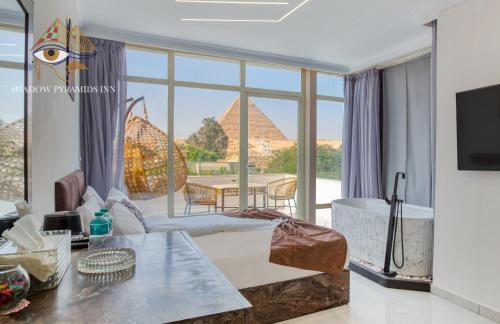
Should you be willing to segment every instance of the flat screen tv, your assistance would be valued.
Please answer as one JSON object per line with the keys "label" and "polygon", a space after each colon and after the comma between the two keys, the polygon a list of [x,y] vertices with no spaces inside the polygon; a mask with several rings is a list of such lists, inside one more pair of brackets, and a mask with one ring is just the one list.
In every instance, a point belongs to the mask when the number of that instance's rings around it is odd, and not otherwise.
{"label": "flat screen tv", "polygon": [[475,170],[496,171],[500,170],[500,85],[487,87],[458,93],[456,94],[457,112],[457,135],[458,157],[458,170]]}

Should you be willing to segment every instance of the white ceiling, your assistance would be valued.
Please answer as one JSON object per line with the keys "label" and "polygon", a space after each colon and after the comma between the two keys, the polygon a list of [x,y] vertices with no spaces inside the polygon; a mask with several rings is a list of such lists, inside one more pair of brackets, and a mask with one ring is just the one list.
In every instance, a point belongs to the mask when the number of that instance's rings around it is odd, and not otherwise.
{"label": "white ceiling", "polygon": [[422,19],[463,0],[309,0],[301,7],[280,22],[232,22],[182,21],[182,18],[264,20],[276,21],[305,1],[303,0],[278,0],[289,4],[283,5],[226,4],[183,3],[171,0],[76,0],[82,27],[95,30],[101,27],[125,31],[206,43],[241,49],[268,53],[345,66],[349,70],[356,70],[430,46],[431,35],[429,28],[422,26]]}

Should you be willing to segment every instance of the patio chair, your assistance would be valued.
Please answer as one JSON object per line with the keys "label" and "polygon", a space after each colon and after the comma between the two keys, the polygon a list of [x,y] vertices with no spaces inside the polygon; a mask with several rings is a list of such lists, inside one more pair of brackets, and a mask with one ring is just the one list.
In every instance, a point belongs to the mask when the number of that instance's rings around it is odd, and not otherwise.
{"label": "patio chair", "polygon": [[208,213],[210,213],[212,204],[215,208],[215,212],[217,212],[217,190],[209,186],[204,185],[200,184],[186,182],[183,192],[184,197],[186,205],[185,208],[184,215],[191,213],[191,208],[193,205],[208,206]]}
{"label": "patio chair", "polygon": [[288,201],[288,205],[290,210],[290,214],[292,215],[291,201],[293,200],[294,204],[294,207],[296,207],[295,195],[297,188],[297,178],[286,178],[270,182],[267,185],[267,206],[269,206],[269,199],[274,200],[274,208],[277,209],[277,201]]}

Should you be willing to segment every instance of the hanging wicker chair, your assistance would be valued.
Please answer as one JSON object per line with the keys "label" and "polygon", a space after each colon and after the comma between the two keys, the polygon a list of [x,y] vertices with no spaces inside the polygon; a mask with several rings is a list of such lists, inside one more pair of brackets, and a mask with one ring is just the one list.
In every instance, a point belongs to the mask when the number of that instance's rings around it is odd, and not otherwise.
{"label": "hanging wicker chair", "polygon": [[[164,132],[149,121],[145,101],[143,97],[134,101],[128,109],[125,130],[124,159],[124,175],[125,181],[129,195],[135,199],[149,199],[161,196],[166,195],[168,190],[168,178],[167,174],[168,152],[167,136]],[[184,157],[178,146],[174,142],[174,190],[178,191],[185,185],[187,178],[187,169]],[[132,110],[139,101],[143,101],[144,118],[132,114]]]}

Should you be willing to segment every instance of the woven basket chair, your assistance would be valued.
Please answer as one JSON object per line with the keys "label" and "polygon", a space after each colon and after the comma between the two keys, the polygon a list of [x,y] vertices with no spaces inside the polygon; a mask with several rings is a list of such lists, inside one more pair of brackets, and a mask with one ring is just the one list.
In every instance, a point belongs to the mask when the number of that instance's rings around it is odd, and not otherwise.
{"label": "woven basket chair", "polygon": [[292,208],[291,201],[293,201],[296,208],[295,196],[297,188],[297,180],[294,176],[293,178],[286,178],[270,182],[267,185],[267,204],[269,207],[269,199],[274,200],[274,208],[276,209],[278,208],[277,201],[288,201],[288,205],[290,212],[291,217],[292,215]]}
{"label": "woven basket chair", "polygon": [[200,184],[187,182],[184,188],[183,193],[186,205],[185,206],[184,215],[191,213],[191,206],[196,205],[208,206],[208,213],[212,212],[211,211],[211,206],[214,206],[215,211],[217,214],[217,190],[209,186],[204,185]]}
{"label": "woven basket chair", "polygon": [[[148,119],[147,109],[144,98],[139,98],[132,103],[127,112],[125,132],[124,157],[124,177],[128,192],[134,199],[149,199],[167,194],[168,188],[167,163],[168,159],[168,148],[167,135],[160,129],[151,123]],[[174,144],[174,190],[179,191],[185,185],[187,178],[187,166],[183,155],[178,146]],[[132,110],[137,102],[143,101],[144,118],[132,114]]]}

